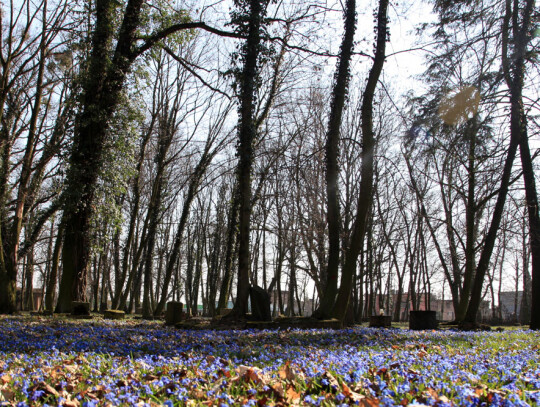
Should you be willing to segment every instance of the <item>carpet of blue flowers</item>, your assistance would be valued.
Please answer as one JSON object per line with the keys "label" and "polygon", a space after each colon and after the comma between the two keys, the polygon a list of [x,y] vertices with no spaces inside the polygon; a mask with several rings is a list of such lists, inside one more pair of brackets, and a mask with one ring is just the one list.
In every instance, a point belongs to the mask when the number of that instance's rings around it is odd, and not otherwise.
{"label": "carpet of blue flowers", "polygon": [[468,333],[449,331],[414,332],[402,329],[384,330],[358,328],[341,330],[241,331],[188,331],[165,327],[158,323],[142,322],[70,321],[6,318],[0,320],[0,406],[61,405],[68,407],[130,405],[145,406],[226,405],[315,405],[326,406],[355,404],[365,406],[390,405],[540,405],[540,333],[516,330],[502,332]]}

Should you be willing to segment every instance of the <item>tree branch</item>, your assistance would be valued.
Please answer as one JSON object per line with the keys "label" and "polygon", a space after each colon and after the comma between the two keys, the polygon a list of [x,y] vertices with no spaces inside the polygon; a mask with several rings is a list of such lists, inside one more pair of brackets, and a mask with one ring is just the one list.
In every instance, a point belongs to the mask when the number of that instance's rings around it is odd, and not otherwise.
{"label": "tree branch", "polygon": [[57,199],[46,209],[41,212],[33,228],[29,238],[22,244],[18,252],[19,259],[20,258],[24,257],[28,252],[30,248],[34,245],[38,238],[46,221],[61,207],[61,199]]}
{"label": "tree branch", "polygon": [[132,56],[135,58],[143,53],[160,41],[170,35],[179,31],[198,28],[220,36],[234,38],[244,38],[242,35],[232,32],[222,30],[209,26],[203,22],[191,22],[187,23],[183,23],[175,24],[152,35],[143,39],[146,41],[134,51]]}
{"label": "tree branch", "polygon": [[163,49],[185,69],[197,78],[203,85],[207,87],[213,91],[218,93],[226,97],[230,100],[232,99],[230,95],[219,89],[214,87],[198,74],[194,69],[189,66],[189,62],[183,58],[175,54],[169,47],[165,45]]}

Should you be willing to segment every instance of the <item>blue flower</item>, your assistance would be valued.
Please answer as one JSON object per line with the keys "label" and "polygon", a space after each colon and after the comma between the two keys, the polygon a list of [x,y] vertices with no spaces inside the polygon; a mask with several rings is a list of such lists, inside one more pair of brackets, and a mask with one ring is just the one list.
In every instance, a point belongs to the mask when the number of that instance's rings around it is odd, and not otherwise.
{"label": "blue flower", "polygon": [[32,395],[31,398],[32,401],[34,401],[38,399],[44,395],[45,393],[45,391],[41,390],[35,390]]}

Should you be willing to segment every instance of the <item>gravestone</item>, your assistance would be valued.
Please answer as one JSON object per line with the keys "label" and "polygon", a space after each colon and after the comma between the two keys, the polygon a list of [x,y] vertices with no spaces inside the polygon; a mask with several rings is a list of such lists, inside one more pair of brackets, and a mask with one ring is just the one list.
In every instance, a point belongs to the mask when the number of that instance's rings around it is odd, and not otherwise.
{"label": "gravestone", "polygon": [[262,288],[258,286],[250,286],[250,293],[251,311],[253,320],[258,321],[272,321],[270,306],[270,298],[268,293]]}
{"label": "gravestone", "polygon": [[174,325],[179,322],[186,318],[183,312],[183,302],[172,301],[167,303],[165,317],[165,321],[166,325]]}
{"label": "gravestone", "polygon": [[370,316],[369,323],[369,327],[380,328],[390,328],[391,326],[391,321],[392,317],[387,315],[372,315],[374,316]]}
{"label": "gravestone", "polygon": [[125,315],[125,312],[121,310],[105,310],[104,313],[104,319],[108,319],[119,320],[124,319]]}
{"label": "gravestone", "polygon": [[223,317],[229,314],[232,310],[232,308],[220,308],[218,314],[219,317]]}
{"label": "gravestone", "polygon": [[90,315],[90,304],[89,302],[85,302],[73,301],[72,304],[72,312],[71,314],[75,316],[86,316]]}
{"label": "gravestone", "polygon": [[436,315],[436,311],[429,311],[410,311],[409,325],[409,329],[414,330],[429,330],[438,328],[438,323]]}

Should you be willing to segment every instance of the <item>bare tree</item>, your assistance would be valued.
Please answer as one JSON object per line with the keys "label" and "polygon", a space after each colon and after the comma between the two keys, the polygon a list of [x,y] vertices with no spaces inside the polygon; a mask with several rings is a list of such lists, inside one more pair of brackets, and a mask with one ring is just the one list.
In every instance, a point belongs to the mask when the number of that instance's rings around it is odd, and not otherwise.
{"label": "bare tree", "polygon": [[388,20],[387,11],[389,2],[385,0],[380,0],[377,16],[377,34],[374,61],[368,76],[368,79],[364,93],[361,112],[362,118],[362,162],[360,190],[357,205],[357,212],[342,272],[339,293],[333,309],[333,315],[344,321],[349,307],[353,277],[356,271],[357,259],[362,246],[367,223],[367,218],[373,199],[373,168],[375,145],[375,141],[373,129],[373,100],[377,84],[384,64],[386,44],[388,33]]}
{"label": "bare tree", "polygon": [[[66,27],[67,3],[60,3],[54,12],[49,12],[47,0],[35,4],[23,2],[18,10],[11,4],[8,23],[1,26],[0,87],[0,154],[2,158],[0,166],[0,215],[1,219],[0,258],[0,313],[10,313],[15,311],[15,289],[19,260],[30,253],[44,225],[60,206],[55,198],[57,193],[49,184],[52,177],[50,165],[61,149],[72,110],[69,94],[61,79],[57,77],[54,67],[46,68],[54,60],[55,52],[62,53],[63,45],[58,34]],[[21,154],[15,153],[14,148],[19,143],[25,143]],[[27,281],[27,287],[32,288],[32,276],[30,272]],[[16,185],[9,185],[15,175],[17,180]],[[54,100],[57,96],[58,108],[56,112]],[[54,121],[50,118],[56,113],[58,118]],[[1,13],[0,19],[5,20],[5,13]]]}

